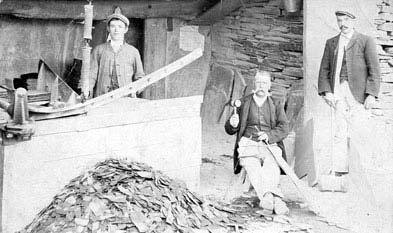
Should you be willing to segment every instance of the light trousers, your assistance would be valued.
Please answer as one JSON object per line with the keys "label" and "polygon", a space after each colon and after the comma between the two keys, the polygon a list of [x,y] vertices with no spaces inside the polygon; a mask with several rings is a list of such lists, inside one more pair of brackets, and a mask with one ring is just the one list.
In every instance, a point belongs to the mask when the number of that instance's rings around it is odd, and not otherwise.
{"label": "light trousers", "polygon": [[336,90],[334,94],[336,101],[336,105],[335,109],[332,109],[331,120],[331,126],[333,130],[332,160],[332,170],[336,172],[349,172],[349,157],[348,153],[349,149],[349,138],[351,137],[350,132],[350,128],[359,123],[358,121],[362,119],[366,114],[364,106],[355,100],[349,88],[348,82],[344,80],[344,82],[336,86]]}
{"label": "light trousers", "polygon": [[278,186],[279,186],[280,174],[280,169],[271,152],[272,152],[282,157],[282,152],[280,148],[275,144],[270,145],[268,146],[262,142],[256,142],[243,136],[239,142],[239,148],[238,148],[240,164],[245,171],[246,171],[247,177],[254,188],[256,192],[259,199],[261,200],[266,192],[270,192],[282,198],[283,196],[281,191]]}

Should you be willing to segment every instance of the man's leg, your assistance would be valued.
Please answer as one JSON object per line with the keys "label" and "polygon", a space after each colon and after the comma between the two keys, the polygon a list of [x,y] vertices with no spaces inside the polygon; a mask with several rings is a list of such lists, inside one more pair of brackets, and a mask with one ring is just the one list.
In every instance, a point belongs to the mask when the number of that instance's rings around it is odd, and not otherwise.
{"label": "man's leg", "polygon": [[[260,207],[267,210],[272,212],[274,208],[277,214],[284,214],[288,212],[288,209],[285,204],[281,199],[283,195],[282,194],[280,189],[278,188],[280,176],[280,170],[273,156],[269,150],[263,145],[258,144],[260,157],[253,156],[243,157],[240,153],[240,163],[242,167],[246,170],[247,176],[255,190],[260,201]],[[271,146],[272,153],[277,153],[281,156],[282,153],[280,148],[276,146]],[[263,166],[261,166],[261,158],[263,158]],[[243,147],[241,151],[248,150]]]}
{"label": "man's leg", "polygon": [[344,173],[348,173],[348,127],[346,119],[348,109],[345,100],[338,100],[336,106],[336,110],[334,116],[333,128],[334,132],[333,145],[332,152],[332,170],[335,172]]}
{"label": "man's leg", "polygon": [[280,215],[287,214],[289,210],[285,203],[282,199],[283,195],[281,191],[278,186],[279,186],[280,176],[280,168],[272,154],[273,152],[277,156],[282,156],[282,150],[276,145],[270,145],[268,150],[265,145],[263,148],[265,150],[264,155],[265,153],[262,169],[262,181],[265,185],[266,192],[269,192],[273,194],[274,206],[274,210],[276,214]]}
{"label": "man's leg", "polygon": [[336,106],[333,122],[334,128],[334,132],[332,160],[332,170],[337,173],[341,174],[350,172],[349,171],[348,143],[349,134],[348,136],[348,122],[349,112],[350,108],[348,104],[348,95],[352,95],[350,92],[349,87],[347,81],[338,86],[337,91],[338,100]]}
{"label": "man's leg", "polygon": [[282,156],[282,152],[280,148],[278,146],[274,145],[270,145],[269,147],[270,151],[264,145],[260,147],[264,156],[263,163],[263,164],[261,172],[261,178],[263,185],[264,183],[265,192],[270,192],[276,195],[276,196],[283,197],[281,190],[278,187],[280,179],[280,169],[271,152],[276,154],[280,156]]}
{"label": "man's leg", "polygon": [[240,158],[240,164],[245,170],[247,174],[247,176],[251,184],[254,188],[260,201],[260,206],[263,208],[273,210],[273,198],[270,202],[267,199],[265,204],[265,194],[267,191],[263,182],[262,178],[264,174],[262,171],[261,163],[261,159],[256,157],[243,157],[245,158]]}

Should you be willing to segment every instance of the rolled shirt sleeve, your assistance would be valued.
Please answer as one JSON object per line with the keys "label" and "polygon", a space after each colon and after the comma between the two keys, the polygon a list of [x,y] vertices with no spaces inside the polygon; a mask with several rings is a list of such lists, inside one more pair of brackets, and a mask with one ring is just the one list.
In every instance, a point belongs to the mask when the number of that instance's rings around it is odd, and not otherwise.
{"label": "rolled shirt sleeve", "polygon": [[143,65],[141,59],[140,54],[137,50],[134,57],[134,71],[135,69],[134,77],[134,81],[135,81],[145,76],[143,68]]}

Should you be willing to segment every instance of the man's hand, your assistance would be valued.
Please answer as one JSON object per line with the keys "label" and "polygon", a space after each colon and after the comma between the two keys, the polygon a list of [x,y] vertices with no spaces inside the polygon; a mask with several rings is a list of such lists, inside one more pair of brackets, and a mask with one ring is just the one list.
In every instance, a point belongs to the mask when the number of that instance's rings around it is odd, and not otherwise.
{"label": "man's hand", "polygon": [[334,107],[336,103],[335,97],[334,97],[333,93],[327,92],[326,92],[324,96],[323,97],[323,98],[328,105],[332,107]]}
{"label": "man's hand", "polygon": [[231,126],[235,128],[238,127],[239,123],[239,115],[237,114],[235,114],[231,116],[229,122]]}
{"label": "man's hand", "polygon": [[264,132],[258,132],[258,139],[259,141],[263,141],[268,142],[268,135]]}
{"label": "man's hand", "polygon": [[132,92],[130,95],[131,98],[137,98],[137,93],[136,92]]}
{"label": "man's hand", "polygon": [[82,92],[80,95],[81,99],[82,104],[83,103],[89,99],[89,98],[93,98],[92,97],[90,93],[91,92],[85,93]]}
{"label": "man's hand", "polygon": [[375,102],[375,97],[371,95],[368,95],[364,103],[364,105],[365,109],[369,109],[373,107],[374,107],[376,100]]}

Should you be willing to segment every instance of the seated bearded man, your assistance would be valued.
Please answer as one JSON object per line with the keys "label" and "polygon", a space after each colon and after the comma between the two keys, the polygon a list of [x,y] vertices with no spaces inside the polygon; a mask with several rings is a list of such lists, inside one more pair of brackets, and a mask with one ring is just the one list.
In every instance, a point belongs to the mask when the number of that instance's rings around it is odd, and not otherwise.
{"label": "seated bearded man", "polygon": [[280,101],[274,100],[269,94],[269,90],[271,86],[271,77],[270,73],[263,71],[258,71],[255,76],[254,84],[255,88],[253,93],[240,99],[241,105],[227,121],[225,125],[226,132],[231,135],[237,134],[234,156],[234,173],[237,174],[244,169],[251,184],[254,188],[260,201],[260,205],[264,213],[271,214],[274,212],[279,215],[288,213],[289,211],[285,203],[282,199],[283,195],[278,186],[280,177],[280,168],[273,157],[272,153],[282,157],[284,149],[282,141],[288,134],[289,128],[283,105]]}

